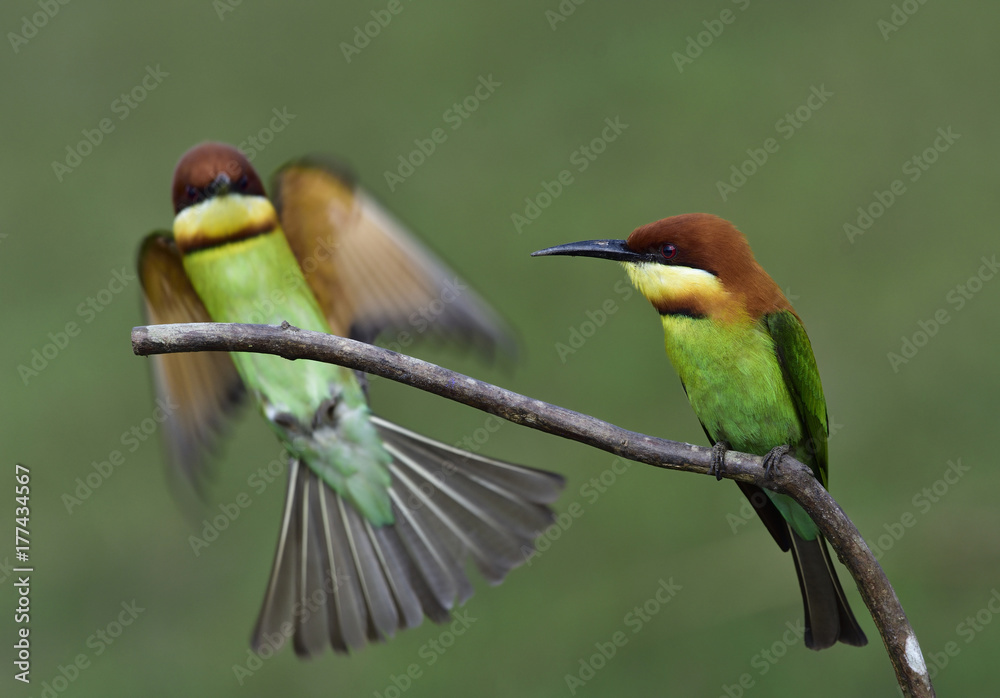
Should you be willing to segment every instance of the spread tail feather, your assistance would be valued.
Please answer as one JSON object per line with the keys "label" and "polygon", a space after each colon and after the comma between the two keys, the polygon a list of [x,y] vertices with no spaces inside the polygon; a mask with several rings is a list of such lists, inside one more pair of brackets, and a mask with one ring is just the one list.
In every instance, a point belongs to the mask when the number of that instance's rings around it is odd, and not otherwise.
{"label": "spread tail feather", "polygon": [[549,506],[558,496],[565,482],[557,475],[469,453],[434,441],[375,417],[371,418],[392,457],[390,495],[395,523],[376,528],[300,460],[291,459],[284,513],[270,579],[252,640],[253,651],[276,650],[292,637],[296,653],[306,657],[322,652],[328,643],[341,654],[390,637],[399,629],[420,625],[424,615],[439,623],[449,621],[451,609],[471,597],[472,587],[465,573],[465,562],[470,557],[487,580],[495,585],[532,553],[535,538],[551,524],[554,515]]}

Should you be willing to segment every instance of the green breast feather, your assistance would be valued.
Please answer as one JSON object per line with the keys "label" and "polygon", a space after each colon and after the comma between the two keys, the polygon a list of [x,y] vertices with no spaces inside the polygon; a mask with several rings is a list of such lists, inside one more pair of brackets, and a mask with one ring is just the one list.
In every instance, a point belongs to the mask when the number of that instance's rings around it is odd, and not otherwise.
{"label": "green breast feather", "polygon": [[[723,323],[707,318],[663,316],[667,353],[681,380],[695,413],[712,442],[724,440],[735,450],[762,455],[778,445],[787,444],[792,447],[792,455],[810,466],[824,485],[826,481],[826,457],[827,419],[824,397],[810,343],[799,320],[790,311],[779,311],[767,315],[758,322]],[[803,538],[812,540],[819,532],[803,510],[788,497],[767,492],[782,514]]]}
{"label": "green breast feather", "polygon": [[[372,424],[366,398],[354,373],[341,367],[314,361],[291,361],[275,356],[251,353],[237,353],[232,355],[243,382],[285,445],[377,526],[393,522],[388,486],[391,480],[388,468],[391,458]],[[213,320],[220,322],[240,322],[277,324],[285,320],[300,328],[330,333],[328,325],[280,229],[271,233],[186,255],[183,264]],[[321,429],[316,425],[317,410],[333,411]],[[291,415],[302,428],[289,428],[278,415]]]}

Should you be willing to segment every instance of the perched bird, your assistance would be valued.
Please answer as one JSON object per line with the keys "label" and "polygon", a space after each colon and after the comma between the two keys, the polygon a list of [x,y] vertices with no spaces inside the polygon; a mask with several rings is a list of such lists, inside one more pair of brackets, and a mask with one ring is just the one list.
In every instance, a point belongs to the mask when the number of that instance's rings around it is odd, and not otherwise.
{"label": "perched bird", "polygon": [[[536,537],[553,521],[550,507],[564,485],[561,476],[468,453],[411,432],[372,415],[360,375],[339,366],[251,353],[193,353],[153,357],[156,389],[180,406],[167,423],[170,462],[193,484],[197,484],[226,412],[247,393],[268,421],[289,456],[287,493],[272,571],[252,640],[252,648],[276,650],[292,635],[297,654],[311,656],[327,647],[346,653],[420,623],[425,614],[436,622],[447,622],[451,607],[472,595],[464,564],[471,558],[488,581],[495,584],[530,555]],[[385,330],[437,333],[492,348],[510,342],[495,314],[358,186],[335,167],[313,158],[292,162],[279,170],[273,183],[274,206],[246,157],[228,145],[207,142],[190,150],[180,159],[173,177],[174,233],[154,232],[142,244],[138,262],[149,323],[208,322],[290,323],[300,328],[371,340]]]}
{"label": "perched bird", "polygon": [[[692,406],[714,448],[713,461],[717,475],[722,472],[726,448],[765,456],[765,466],[773,467],[787,452],[810,467],[823,486],[827,486],[827,409],[815,359],[802,322],[777,284],[756,261],[745,237],[731,223],[713,215],[699,213],[674,216],[635,229],[626,240],[595,240],[562,245],[535,252],[533,256],[562,255],[594,257],[622,262],[631,281],[660,314],[665,333],[666,351]],[[805,644],[812,649],[825,649],[839,641],[860,647],[868,643],[851,611],[818,528],[802,508],[789,497],[743,483],[738,484],[782,550],[792,551],[805,608]]]}

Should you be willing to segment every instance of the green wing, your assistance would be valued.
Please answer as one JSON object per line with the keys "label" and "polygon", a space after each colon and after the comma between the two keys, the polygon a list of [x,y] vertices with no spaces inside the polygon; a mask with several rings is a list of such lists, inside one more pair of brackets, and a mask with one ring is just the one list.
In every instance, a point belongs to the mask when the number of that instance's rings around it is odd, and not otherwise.
{"label": "green wing", "polygon": [[799,318],[790,310],[781,310],[764,316],[763,320],[775,344],[775,351],[802,425],[804,434],[801,442],[792,445],[796,452],[795,456],[812,467],[822,485],[827,486],[827,449],[828,427],[827,410],[818,369],[807,334]]}

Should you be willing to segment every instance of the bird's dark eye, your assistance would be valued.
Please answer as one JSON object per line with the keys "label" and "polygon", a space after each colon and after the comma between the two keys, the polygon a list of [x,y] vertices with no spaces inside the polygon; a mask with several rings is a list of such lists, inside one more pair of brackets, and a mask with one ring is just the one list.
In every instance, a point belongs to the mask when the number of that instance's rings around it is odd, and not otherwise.
{"label": "bird's dark eye", "polygon": [[667,260],[673,259],[677,254],[677,249],[675,245],[667,243],[661,246],[659,252],[662,257]]}
{"label": "bird's dark eye", "polygon": [[248,183],[248,177],[244,173],[239,179],[237,183],[237,187],[241,190],[246,190]]}
{"label": "bird's dark eye", "polygon": [[200,194],[198,190],[195,186],[191,185],[187,185],[186,190],[186,195],[191,201],[196,202],[200,200]]}

